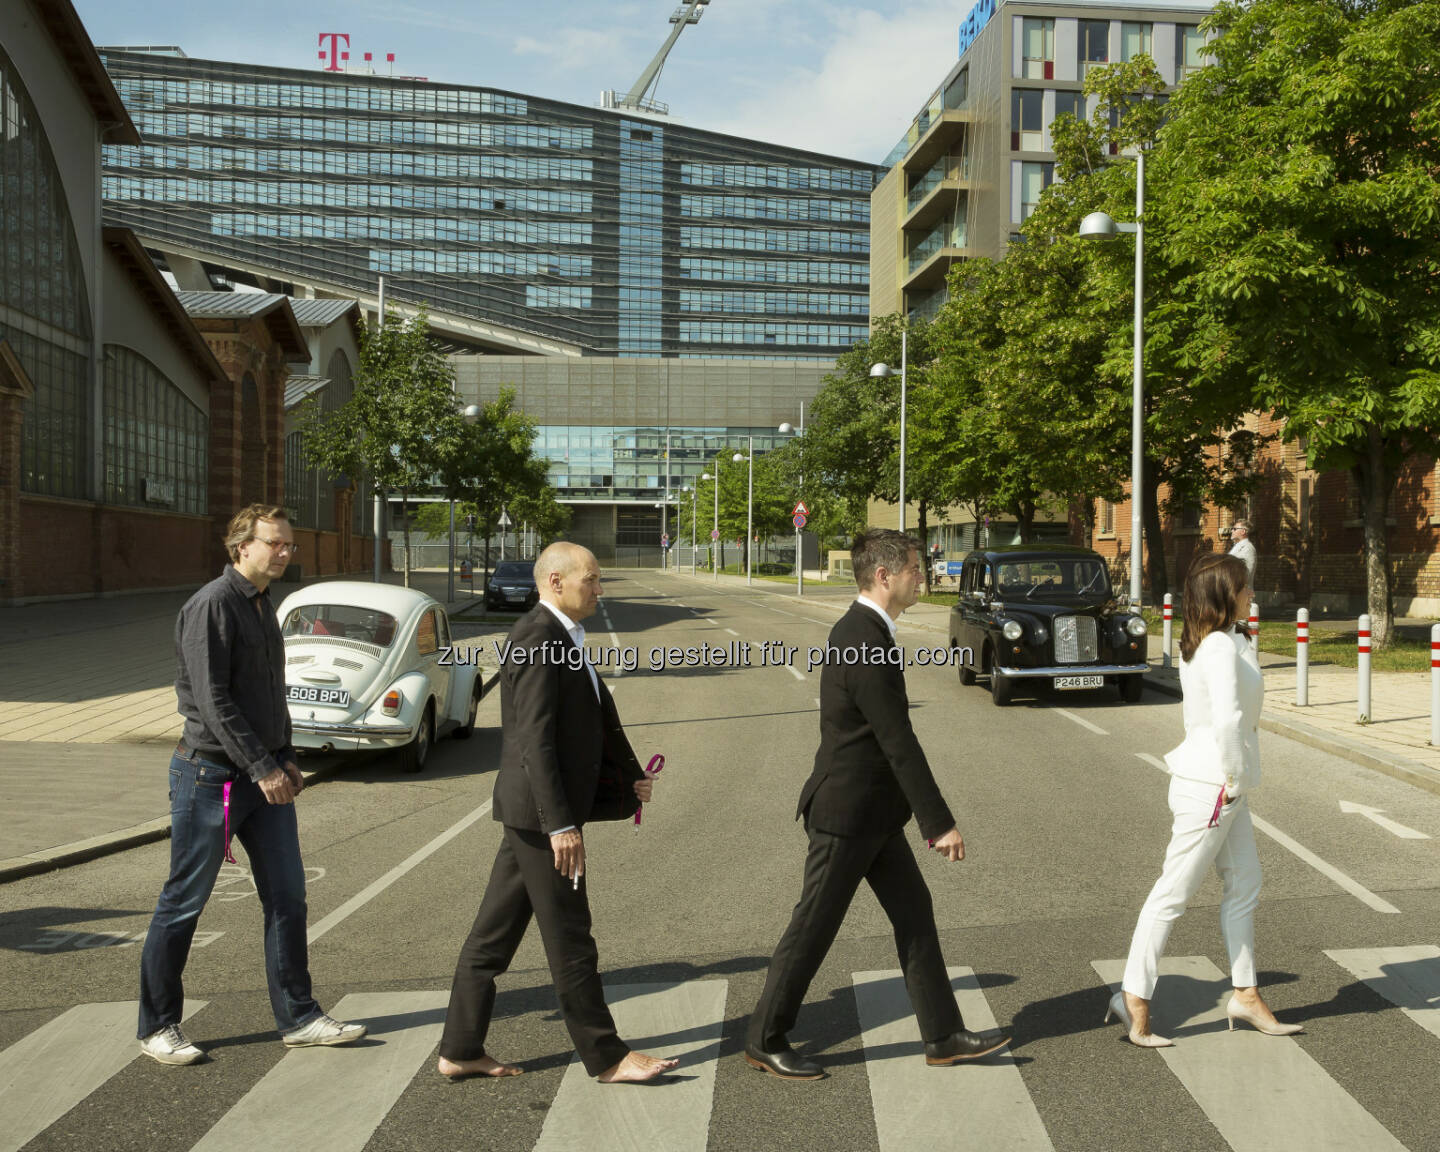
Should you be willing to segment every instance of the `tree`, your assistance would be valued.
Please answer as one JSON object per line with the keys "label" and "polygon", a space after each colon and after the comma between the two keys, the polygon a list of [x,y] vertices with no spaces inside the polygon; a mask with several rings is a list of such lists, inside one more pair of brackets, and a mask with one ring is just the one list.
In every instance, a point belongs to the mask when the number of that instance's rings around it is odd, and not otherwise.
{"label": "tree", "polygon": [[1253,383],[1255,402],[1284,419],[1286,437],[1304,437],[1310,467],[1350,469],[1362,498],[1367,596],[1375,644],[1385,646],[1391,630],[1391,577],[1385,518],[1395,471],[1408,456],[1440,454],[1440,88],[1440,0],[1223,0],[1204,27],[1219,36],[1210,47],[1216,63],[1191,76],[1172,101],[1157,184],[1166,205],[1166,257],[1184,274],[1180,286],[1230,338],[1226,351]]}
{"label": "tree", "polygon": [[451,452],[463,428],[456,406],[452,369],[447,359],[428,338],[428,323],[423,309],[409,323],[388,315],[379,326],[361,322],[360,360],[351,397],[342,407],[326,415],[312,399],[299,414],[306,460],[337,475],[366,476],[376,495],[392,489],[401,492],[405,550],[409,554],[408,496],[413,492],[429,490],[442,460]]}

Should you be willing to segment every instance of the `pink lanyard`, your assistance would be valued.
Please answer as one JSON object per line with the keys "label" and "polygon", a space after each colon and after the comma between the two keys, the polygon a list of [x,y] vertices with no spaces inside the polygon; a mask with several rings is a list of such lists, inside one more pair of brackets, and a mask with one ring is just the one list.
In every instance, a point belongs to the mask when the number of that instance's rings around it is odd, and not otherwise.
{"label": "pink lanyard", "polygon": [[224,831],[224,863],[238,863],[233,854],[231,847],[230,812],[230,806],[232,782],[228,781],[223,785]]}
{"label": "pink lanyard", "polygon": [[[663,768],[665,763],[663,755],[655,754],[643,770],[646,776],[653,780]],[[634,827],[637,832],[640,826],[643,809],[643,804],[636,811],[634,818]]]}
{"label": "pink lanyard", "polygon": [[1223,808],[1226,802],[1226,787],[1222,785],[1218,794],[1216,804],[1207,827],[1212,828],[1218,827],[1220,820]]}

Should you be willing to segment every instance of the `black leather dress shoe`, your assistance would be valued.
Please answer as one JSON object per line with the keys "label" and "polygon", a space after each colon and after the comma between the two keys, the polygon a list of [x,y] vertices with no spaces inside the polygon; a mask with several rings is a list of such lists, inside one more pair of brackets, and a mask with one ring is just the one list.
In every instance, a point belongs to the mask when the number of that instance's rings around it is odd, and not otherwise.
{"label": "black leather dress shoe", "polygon": [[932,1066],[947,1066],[963,1061],[978,1059],[1005,1048],[1012,1041],[1008,1035],[998,1034],[984,1036],[968,1031],[959,1031],[941,1040],[925,1044],[926,1064]]}
{"label": "black leather dress shoe", "polygon": [[780,1049],[772,1052],[763,1051],[755,1045],[747,1044],[745,1051],[745,1061],[753,1067],[787,1080],[815,1080],[824,1077],[825,1073],[821,1067],[800,1057],[787,1045]]}

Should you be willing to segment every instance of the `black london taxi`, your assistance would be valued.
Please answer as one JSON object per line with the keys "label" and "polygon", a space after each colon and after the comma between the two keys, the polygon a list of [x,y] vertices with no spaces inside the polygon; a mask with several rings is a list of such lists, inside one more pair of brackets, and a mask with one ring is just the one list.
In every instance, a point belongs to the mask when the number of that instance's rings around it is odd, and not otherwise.
{"label": "black london taxi", "polygon": [[961,684],[975,684],[978,675],[987,675],[995,704],[1005,706],[1016,692],[1045,687],[1063,691],[1117,687],[1124,702],[1137,702],[1141,697],[1147,649],[1146,624],[1142,617],[1115,596],[1104,559],[1089,549],[1065,545],[1010,545],[971,551],[963,561],[957,604],[951,610],[949,628],[950,647],[971,650],[972,659],[958,664]]}

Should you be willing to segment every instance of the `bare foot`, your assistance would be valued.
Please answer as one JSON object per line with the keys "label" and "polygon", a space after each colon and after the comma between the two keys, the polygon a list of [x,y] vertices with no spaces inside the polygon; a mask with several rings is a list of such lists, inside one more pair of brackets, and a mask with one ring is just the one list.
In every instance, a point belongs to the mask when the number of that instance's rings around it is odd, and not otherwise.
{"label": "bare foot", "polygon": [[439,1058],[437,1068],[440,1074],[452,1079],[477,1076],[500,1077],[520,1075],[523,1070],[516,1066],[504,1065],[485,1054],[475,1060],[453,1061],[443,1057]]}
{"label": "bare foot", "polygon": [[663,1059],[632,1051],[621,1061],[601,1074],[597,1079],[602,1083],[636,1083],[649,1081],[676,1067],[679,1061],[675,1059]]}
{"label": "bare foot", "polygon": [[1150,1002],[1128,992],[1124,992],[1124,1002],[1130,1021],[1129,1038],[1132,1044],[1141,1047],[1165,1047],[1172,1046],[1172,1042],[1167,1038],[1155,1035],[1150,1030]]}

